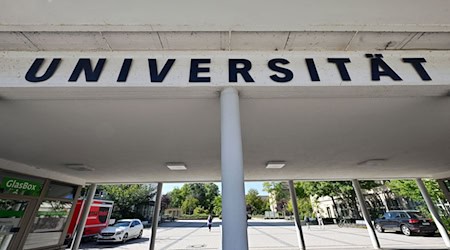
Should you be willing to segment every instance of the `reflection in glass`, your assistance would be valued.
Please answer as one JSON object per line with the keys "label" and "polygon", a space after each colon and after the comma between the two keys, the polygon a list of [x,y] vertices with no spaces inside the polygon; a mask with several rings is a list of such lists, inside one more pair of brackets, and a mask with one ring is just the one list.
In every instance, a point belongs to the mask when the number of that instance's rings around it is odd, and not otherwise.
{"label": "reflection in glass", "polygon": [[28,202],[26,201],[0,199],[0,250],[7,249],[13,238],[18,230],[21,219],[25,212]]}
{"label": "reflection in glass", "polygon": [[66,221],[73,203],[61,201],[53,201],[47,200],[42,202],[35,218],[31,233],[29,234],[25,243],[24,249],[28,249],[48,246],[57,245],[61,236]]}

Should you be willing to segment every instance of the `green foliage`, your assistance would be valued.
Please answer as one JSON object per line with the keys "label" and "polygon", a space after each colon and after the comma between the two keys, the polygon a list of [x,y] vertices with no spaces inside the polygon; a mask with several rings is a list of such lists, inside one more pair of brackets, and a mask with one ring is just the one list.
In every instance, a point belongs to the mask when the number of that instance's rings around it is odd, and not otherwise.
{"label": "green foliage", "polygon": [[139,218],[138,214],[134,212],[132,208],[133,208],[137,205],[145,203],[149,203],[151,198],[155,195],[153,187],[152,189],[149,185],[137,184],[123,184],[119,185],[103,185],[98,188],[105,190],[108,194],[108,198],[114,201],[113,217],[117,219],[128,218]]}
{"label": "green foliage", "polygon": [[177,217],[177,220],[205,220],[206,222],[207,217],[208,219],[209,214],[194,214],[190,215],[184,214],[185,215],[181,215],[178,219]]}
{"label": "green foliage", "polygon": [[245,198],[246,198],[247,211],[251,214],[263,214],[265,210],[264,209],[264,202],[260,196],[259,195],[258,191],[254,189],[250,189],[247,194]]}
{"label": "green foliage", "polygon": [[274,195],[274,197],[277,201],[284,200],[288,199],[289,197],[289,191],[288,191],[286,183],[282,182],[264,182],[263,185],[263,190]]}
{"label": "green foliage", "polygon": [[289,199],[289,191],[285,182],[264,182],[263,185],[263,190],[267,192],[273,196],[277,203],[277,209],[278,211],[282,211],[286,210],[287,206],[287,203]]}
{"label": "green foliage", "polygon": [[[313,213],[312,205],[310,199],[305,197],[301,198],[297,198],[297,202],[300,218],[304,218],[305,216],[312,217]],[[288,204],[287,210],[292,213],[293,213],[293,209],[292,202],[291,200]]]}
{"label": "green foliage", "polygon": [[200,207],[196,207],[193,211],[193,214],[196,215],[201,215],[208,214],[209,212],[208,210],[204,209],[205,208],[198,206]]}
{"label": "green foliage", "polygon": [[183,202],[182,206],[181,206],[183,213],[188,214],[193,214],[194,209],[198,206],[199,206],[199,200],[191,196],[188,196]]}
{"label": "green foliage", "polygon": [[180,188],[176,188],[167,194],[170,200],[170,208],[178,208],[182,207],[188,197],[192,197],[198,200],[198,205],[202,207],[208,211],[208,213],[212,213],[214,208],[214,201],[217,196],[219,196],[219,189],[217,185],[213,183],[187,183]]}
{"label": "green foliage", "polygon": [[[414,180],[392,180],[385,183],[388,188],[395,194],[402,197],[410,199],[417,202],[423,202],[423,198],[417,185]],[[423,180],[428,192],[433,201],[438,201],[438,199],[444,199],[444,196],[439,187],[437,182],[433,180]]]}
{"label": "green foliage", "polygon": [[213,202],[214,207],[213,208],[213,213],[218,216],[221,215],[222,211],[222,196],[216,196]]}
{"label": "green foliage", "polygon": [[167,194],[170,200],[170,204],[169,207],[172,208],[181,208],[181,206],[185,198],[184,194],[182,193],[181,189],[177,188],[174,188],[172,191]]}

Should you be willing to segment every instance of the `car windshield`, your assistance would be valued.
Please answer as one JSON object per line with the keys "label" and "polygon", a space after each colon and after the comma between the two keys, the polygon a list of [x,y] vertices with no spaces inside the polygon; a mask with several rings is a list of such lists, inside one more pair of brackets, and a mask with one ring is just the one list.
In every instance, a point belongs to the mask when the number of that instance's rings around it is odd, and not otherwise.
{"label": "car windshield", "polygon": [[421,213],[417,212],[408,212],[408,215],[412,218],[419,219],[423,219],[425,218]]}
{"label": "car windshield", "polygon": [[119,221],[112,226],[114,227],[128,227],[130,223],[129,221]]}

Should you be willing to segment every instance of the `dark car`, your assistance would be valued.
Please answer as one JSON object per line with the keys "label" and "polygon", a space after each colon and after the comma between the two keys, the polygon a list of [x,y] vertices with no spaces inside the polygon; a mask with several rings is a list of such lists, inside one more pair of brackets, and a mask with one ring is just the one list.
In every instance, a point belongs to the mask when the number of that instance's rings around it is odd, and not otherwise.
{"label": "dark car", "polygon": [[437,228],[434,222],[430,219],[423,216],[419,211],[409,210],[397,210],[391,211],[385,213],[382,218],[375,219],[375,227],[377,231],[381,233],[387,230],[401,231],[405,235],[409,236],[415,234],[434,235]]}

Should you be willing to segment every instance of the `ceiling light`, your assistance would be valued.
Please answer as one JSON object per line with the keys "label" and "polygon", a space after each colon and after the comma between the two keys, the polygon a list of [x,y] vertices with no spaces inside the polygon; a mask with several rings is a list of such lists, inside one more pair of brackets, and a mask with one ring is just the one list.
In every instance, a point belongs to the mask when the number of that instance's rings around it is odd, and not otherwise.
{"label": "ceiling light", "polygon": [[187,170],[186,165],[183,163],[166,163],[167,168],[170,168],[168,169],[176,171],[181,170]]}
{"label": "ceiling light", "polygon": [[68,164],[64,164],[65,167],[73,170],[80,171],[94,171],[95,169],[86,165],[77,163],[70,163]]}
{"label": "ceiling light", "polygon": [[282,161],[270,161],[266,163],[266,168],[269,169],[279,169],[283,168],[286,164],[286,162]]}

